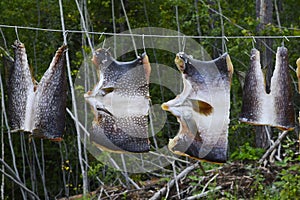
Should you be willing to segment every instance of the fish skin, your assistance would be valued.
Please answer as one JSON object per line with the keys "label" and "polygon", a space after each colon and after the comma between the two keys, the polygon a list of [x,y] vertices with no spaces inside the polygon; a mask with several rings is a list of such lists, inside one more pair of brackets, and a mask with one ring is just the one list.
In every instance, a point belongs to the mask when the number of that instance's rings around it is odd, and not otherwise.
{"label": "fish skin", "polygon": [[275,69],[273,75],[271,79],[271,93],[274,97],[275,111],[276,117],[274,120],[273,126],[277,127],[282,130],[293,130],[295,127],[295,114],[293,102],[293,95],[292,82],[291,77],[289,71],[289,65],[288,52],[287,48],[283,47],[279,47],[277,48]]}
{"label": "fish skin", "polygon": [[246,123],[251,123],[256,124],[261,119],[259,119],[262,114],[263,106],[263,99],[265,98],[266,94],[265,90],[264,77],[263,73],[261,69],[260,58],[260,52],[256,49],[252,49],[251,52],[250,62],[250,66],[247,73],[246,74],[244,86],[243,88],[242,111],[240,115],[239,120]]}
{"label": "fish skin", "polygon": [[137,153],[148,152],[150,149],[150,143],[146,135],[142,133],[148,133],[148,129],[147,127],[148,121],[146,116],[136,116],[119,118],[115,118],[106,113],[102,112],[97,112],[98,120],[94,121],[91,129],[93,134],[91,136],[91,141],[98,146],[103,149],[113,152],[117,153],[132,152]]}
{"label": "fish skin", "polygon": [[34,85],[28,63],[25,45],[19,41],[15,41],[13,46],[15,55],[14,60],[14,65],[10,69],[10,73],[7,85],[8,95],[8,115],[10,127],[13,132],[21,130],[24,130],[25,116],[26,108],[28,101],[28,95],[34,92]]}
{"label": "fish skin", "polygon": [[176,136],[169,140],[168,149],[174,153],[183,156],[187,156],[196,159],[216,163],[223,163],[227,161],[228,157],[228,153],[227,149],[228,143],[228,130],[229,120],[230,98],[230,87],[233,70],[233,67],[229,55],[225,54],[211,61],[202,61],[195,59],[183,52],[179,52],[176,56],[175,63],[182,76],[184,86],[182,92],[174,99],[162,104],[162,109],[170,112],[175,116],[180,124],[180,128]]}
{"label": "fish skin", "polygon": [[300,58],[298,58],[296,62],[297,68],[296,69],[296,73],[298,80],[298,93],[300,93]]}
{"label": "fish skin", "polygon": [[[114,92],[124,96],[143,96],[148,94],[149,89],[148,85],[148,81],[151,69],[148,65],[150,65],[146,54],[143,58],[140,57],[131,61],[125,62],[121,62],[114,59],[109,52],[105,49],[97,49],[92,59],[94,64],[96,64],[96,68],[99,69],[100,73],[103,74],[103,83],[101,86],[102,89],[109,88],[114,88]],[[136,67],[142,65],[145,60],[145,67]],[[137,76],[141,74],[145,74],[145,76]]]}
{"label": "fish skin", "polygon": [[34,120],[34,126],[32,132],[33,136],[47,138],[56,141],[61,141],[65,126],[66,105],[67,95],[67,86],[65,68],[65,53],[68,47],[63,45],[57,50],[55,55],[49,67],[43,76],[40,82],[36,91],[35,111]]}
{"label": "fish skin", "polygon": [[255,125],[268,125],[283,130],[293,130],[295,126],[295,113],[293,103],[292,81],[289,73],[288,58],[288,50],[284,47],[277,47],[275,68],[271,80],[270,93],[266,93],[266,88],[264,82],[264,76],[261,68],[259,51],[252,48],[250,66],[246,74],[243,90],[243,103],[239,121]]}
{"label": "fish skin", "polygon": [[118,153],[122,153],[126,152],[137,153],[146,152],[150,150],[150,142],[148,138],[148,121],[149,99],[149,78],[151,70],[150,64],[146,54],[134,60],[127,62],[120,62],[114,59],[105,48],[96,50],[92,60],[98,71],[100,80],[93,89],[85,94],[85,100],[90,104],[94,114],[94,118],[91,129],[90,141],[102,150]]}

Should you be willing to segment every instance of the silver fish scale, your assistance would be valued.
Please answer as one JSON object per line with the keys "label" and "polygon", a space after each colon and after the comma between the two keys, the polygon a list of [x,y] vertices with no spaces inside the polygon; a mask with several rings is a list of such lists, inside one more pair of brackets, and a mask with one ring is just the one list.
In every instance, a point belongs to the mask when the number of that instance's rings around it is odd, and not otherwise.
{"label": "silver fish scale", "polygon": [[27,59],[27,56],[24,44],[18,41],[17,40],[14,44],[15,57],[14,64],[10,70],[10,74],[8,82],[8,110],[10,126],[13,131],[22,130],[24,129],[25,114],[27,99],[29,92],[33,92],[33,87],[34,87]]}

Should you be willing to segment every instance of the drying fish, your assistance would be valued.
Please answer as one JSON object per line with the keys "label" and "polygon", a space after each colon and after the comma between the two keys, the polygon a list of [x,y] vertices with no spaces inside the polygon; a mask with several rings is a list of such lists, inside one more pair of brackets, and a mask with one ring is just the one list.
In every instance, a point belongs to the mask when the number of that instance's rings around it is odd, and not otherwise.
{"label": "drying fish", "polygon": [[298,58],[296,62],[297,67],[296,72],[298,80],[298,93],[300,93],[300,58]]}
{"label": "drying fish", "polygon": [[230,87],[233,68],[229,55],[225,54],[215,60],[209,61],[199,61],[186,54],[181,52],[176,55],[175,62],[182,76],[184,87],[182,92],[174,99],[162,104],[162,109],[169,111],[175,116],[180,124],[180,129],[176,137],[170,140],[168,146],[170,150],[176,154],[187,156],[198,159],[212,162],[221,163],[226,162],[227,158],[228,132],[230,101]]}
{"label": "drying fish", "polygon": [[10,76],[8,82],[8,102],[9,120],[12,131],[20,131],[31,132],[35,136],[50,139],[56,141],[60,141],[65,126],[66,94],[66,79],[64,67],[66,46],[63,46],[58,49],[55,56],[52,61],[49,68],[45,73],[38,85],[34,84],[30,71],[27,59],[27,56],[24,44],[18,41],[16,41],[14,45],[15,51],[15,57],[14,64],[10,71]]}
{"label": "drying fish", "polygon": [[90,138],[95,145],[102,149],[114,152],[146,152],[150,150],[150,143],[148,137],[148,122],[149,100],[149,79],[151,68],[146,53],[131,62],[122,62],[116,61],[106,49],[98,49],[95,53],[92,60],[99,72],[99,81],[92,91],[85,94],[86,101],[90,104],[94,114],[94,119],[92,125]]}
{"label": "drying fish", "polygon": [[256,125],[269,125],[284,130],[290,130],[294,129],[294,111],[292,97],[291,79],[289,74],[288,59],[288,50],[284,47],[278,47],[276,55],[276,60],[275,69],[271,81],[270,93],[266,93],[266,88],[264,82],[264,76],[261,69],[260,58],[260,54],[258,50],[252,48],[251,55],[251,62],[249,70],[246,75],[243,93],[243,102],[242,109],[239,120],[248,123]]}
{"label": "drying fish", "polygon": [[40,82],[36,91],[34,107],[34,117],[29,121],[33,122],[33,128],[32,132],[34,136],[39,136],[47,138],[53,140],[58,141],[62,140],[62,134],[64,130],[65,126],[66,102],[67,97],[66,92],[67,87],[65,69],[64,67],[65,59],[66,46],[61,46],[57,51],[48,69],[44,74]]}
{"label": "drying fish", "polygon": [[32,102],[28,97],[34,95],[34,86],[27,58],[26,50],[24,44],[16,40],[13,46],[15,55],[14,60],[14,64],[10,69],[10,73],[7,86],[8,94],[8,114],[10,127],[13,132],[25,129],[25,113],[29,106]]}

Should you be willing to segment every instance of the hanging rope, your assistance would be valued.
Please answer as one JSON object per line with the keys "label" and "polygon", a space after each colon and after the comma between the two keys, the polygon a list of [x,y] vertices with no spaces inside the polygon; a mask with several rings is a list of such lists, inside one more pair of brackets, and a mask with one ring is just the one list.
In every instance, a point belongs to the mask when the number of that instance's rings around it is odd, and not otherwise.
{"label": "hanging rope", "polygon": [[24,145],[25,147],[24,142],[25,144],[24,139],[24,133],[25,132],[21,131],[20,136],[21,152],[22,157],[23,171],[23,180],[25,187],[26,185],[26,165],[25,158],[25,154]]}
{"label": "hanging rope", "polygon": [[[224,25],[223,18],[221,15],[222,15],[222,9],[220,4],[220,0],[218,0],[218,6],[220,15],[221,31],[221,35],[224,37],[225,35]],[[223,38],[222,41],[222,53],[223,53],[227,50],[225,50],[226,48],[225,47],[226,43],[225,38]]]}
{"label": "hanging rope", "polygon": [[[113,31],[115,34],[116,32],[116,28],[115,17],[114,4],[114,0],[111,0],[112,14]],[[115,59],[117,57],[116,50],[116,35],[113,36],[114,46],[113,51]]]}
{"label": "hanging rope", "polygon": [[[1,159],[3,160],[5,159],[5,155],[4,140],[4,120],[3,118],[4,114],[2,109],[1,116],[1,153],[2,151],[1,155]],[[2,174],[1,181],[1,199],[4,200],[4,193],[5,181],[4,183],[5,179],[3,178],[5,178],[4,174]],[[2,171],[5,171],[4,165],[2,165]]]}
{"label": "hanging rope", "polygon": [[[75,118],[75,126],[77,134],[78,157],[82,174],[83,184],[83,194],[84,196],[87,194],[88,188],[87,174],[84,167],[82,155],[81,140],[80,130],[78,120],[77,104],[75,96],[75,92],[71,74],[71,69],[70,64],[68,51],[67,50],[66,55],[67,71],[69,82],[71,93],[73,110]],[[63,11],[62,0],[59,0],[60,12],[61,18],[61,22],[63,33],[64,43],[67,44],[66,30],[65,29]]]}
{"label": "hanging rope", "polygon": [[[46,182],[44,170],[42,168],[38,157],[38,153],[36,147],[35,141],[33,137],[32,140],[31,140],[35,157],[37,163],[38,169],[39,170],[42,181],[43,187],[45,198],[45,200],[48,200],[49,198],[46,186]],[[42,138],[41,140],[41,145],[42,143]],[[43,151],[42,152],[43,154]]]}
{"label": "hanging rope", "polygon": [[[4,91],[2,78],[1,71],[0,72],[0,80],[1,98],[1,103],[3,115],[4,120],[8,135],[9,144],[11,152],[13,165],[14,169],[14,173],[17,179],[21,182],[20,179],[19,173],[17,167],[15,155],[13,145],[10,129],[8,124],[8,120],[6,111],[5,106],[5,102]],[[21,188],[21,192],[24,199],[25,199],[26,196],[24,191],[22,186]]]}
{"label": "hanging rope", "polygon": [[[77,8],[81,16],[81,25],[82,29],[86,32],[85,34],[88,39],[88,42],[93,55],[94,54],[94,50],[89,34],[87,33],[88,31],[87,29],[88,25],[88,21],[86,4],[86,0],[83,0],[81,6],[79,6],[79,4],[77,0],[75,0],[77,5]],[[88,165],[87,146],[87,134],[84,134],[83,137],[83,151],[85,167],[85,170],[87,173],[88,169]],[[86,92],[88,88],[90,84],[90,83],[86,82],[90,80],[88,74],[89,70],[88,63],[86,62],[84,62],[85,72],[84,77],[85,75],[85,90]],[[87,125],[87,112],[87,103],[84,103],[85,115],[85,128]],[[85,60],[89,59],[86,57],[88,57],[83,47],[82,51],[84,56],[84,60]],[[84,39],[84,35],[82,35],[82,43],[85,47],[86,43],[86,40]],[[82,14],[83,10],[85,14],[85,15]]]}
{"label": "hanging rope", "polygon": [[135,51],[136,57],[138,57],[138,53],[136,45],[132,32],[130,25],[129,20],[127,16],[126,10],[124,5],[123,0],[121,0],[121,3],[124,14],[126,20],[130,35],[132,39],[133,46]]}
{"label": "hanging rope", "polygon": [[197,27],[197,31],[199,36],[201,36],[202,35],[200,25],[199,15],[198,4],[198,0],[195,0],[194,3],[196,17]]}
{"label": "hanging rope", "polygon": [[88,32],[86,26],[85,20],[81,9],[80,8],[79,4],[77,0],[75,0],[77,7],[78,10],[81,18],[82,24],[81,23],[83,31],[86,35],[89,45],[91,49],[92,53],[94,53],[94,49],[92,43]]}
{"label": "hanging rope", "polygon": [[176,4],[175,9],[176,21],[177,25],[178,37],[178,51],[182,51],[181,47],[180,36],[179,38],[180,34],[180,26],[178,12],[178,7]]}

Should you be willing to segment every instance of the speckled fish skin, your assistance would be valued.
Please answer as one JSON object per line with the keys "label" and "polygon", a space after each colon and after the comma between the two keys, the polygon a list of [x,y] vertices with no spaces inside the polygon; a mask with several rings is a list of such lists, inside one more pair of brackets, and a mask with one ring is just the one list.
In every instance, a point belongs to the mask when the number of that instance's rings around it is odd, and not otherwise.
{"label": "speckled fish skin", "polygon": [[243,102],[242,109],[239,120],[250,124],[259,125],[269,125],[284,130],[290,130],[294,129],[295,123],[294,121],[295,117],[292,98],[293,98],[292,92],[291,79],[289,74],[288,59],[288,50],[284,47],[278,47],[276,55],[276,60],[275,69],[271,81],[271,86],[269,95],[266,93],[266,89],[264,83],[264,76],[261,69],[259,51],[254,48],[251,52],[251,64],[245,78],[245,83],[243,91]]}
{"label": "speckled fish skin", "polygon": [[136,116],[130,117],[116,118],[104,112],[99,111],[97,112],[98,120],[93,122],[91,140],[98,146],[104,150],[120,153],[128,152],[139,153],[146,152],[150,150],[150,146],[147,137],[144,133],[148,133],[148,121],[147,116]]}
{"label": "speckled fish skin", "polygon": [[14,131],[24,130],[25,115],[28,97],[29,94],[34,92],[34,86],[33,82],[27,59],[27,56],[24,44],[16,40],[13,47],[15,55],[14,60],[14,64],[11,68],[9,77],[7,85],[8,93],[8,110],[9,122],[11,130]]}
{"label": "speckled fish skin", "polygon": [[298,93],[300,93],[300,58],[298,58],[296,62],[297,68],[296,69],[296,73],[298,80]]}
{"label": "speckled fish skin", "polygon": [[240,115],[240,121],[250,123],[255,123],[253,124],[259,123],[260,117],[262,115],[263,107],[263,99],[265,95],[265,90],[264,77],[263,73],[261,69],[260,58],[260,54],[258,50],[256,49],[252,49],[251,52],[250,63],[250,67],[247,73],[246,74],[243,91],[242,107],[242,111]]}
{"label": "speckled fish skin", "polygon": [[33,136],[36,136],[58,141],[62,140],[62,135],[64,131],[65,125],[66,103],[67,93],[66,95],[66,90],[67,82],[66,84],[65,63],[65,53],[68,46],[62,46],[57,50],[55,55],[48,69],[44,74],[39,84],[38,88],[36,92],[35,113],[34,119]]}
{"label": "speckled fish skin", "polygon": [[144,96],[148,95],[149,91],[149,84],[148,84],[144,74],[145,74],[143,67],[136,67],[142,65],[142,59],[138,58],[132,61],[126,62],[120,62],[114,59],[109,52],[105,49],[98,49],[93,57],[93,62],[102,75],[103,77],[103,82],[101,85],[101,93],[107,88],[114,88],[114,92],[115,92],[123,96]]}
{"label": "speckled fish skin", "polygon": [[[168,146],[169,150],[176,154],[186,156],[205,161],[217,163],[223,163],[227,161],[228,132],[230,100],[230,87],[233,71],[233,67],[229,55],[225,54],[214,60],[210,61],[200,61],[180,51],[176,56],[175,62],[182,75],[184,86],[182,93],[173,99],[161,105],[163,109],[169,111],[175,116],[180,124],[180,129],[177,135],[172,139],[170,139]],[[193,104],[197,103],[198,107]]]}
{"label": "speckled fish skin", "polygon": [[284,130],[293,130],[295,126],[295,113],[293,104],[293,100],[292,81],[289,73],[288,52],[287,48],[283,47],[278,47],[276,55],[276,61],[274,73],[271,80],[271,92],[274,97],[275,118],[273,126],[277,127]]}
{"label": "speckled fish skin", "polygon": [[91,106],[95,116],[91,130],[92,133],[90,138],[94,144],[103,150],[120,153],[128,152],[137,153],[146,152],[150,150],[150,145],[148,137],[148,124],[149,96],[149,84],[148,82],[151,69],[146,55],[129,62],[120,62],[115,60],[106,49],[98,49],[95,53],[92,60],[99,71],[99,76],[100,80],[93,90],[84,95],[86,100]]}

